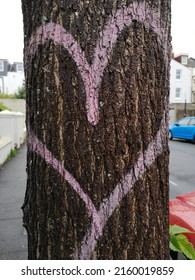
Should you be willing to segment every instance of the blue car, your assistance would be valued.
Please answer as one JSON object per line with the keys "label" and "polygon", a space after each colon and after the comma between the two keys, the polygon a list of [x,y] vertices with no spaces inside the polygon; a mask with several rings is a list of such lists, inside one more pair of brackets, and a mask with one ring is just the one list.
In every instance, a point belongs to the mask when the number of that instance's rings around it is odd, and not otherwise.
{"label": "blue car", "polygon": [[169,126],[169,139],[171,140],[174,138],[184,139],[192,141],[195,143],[195,116],[191,117],[186,117],[181,119],[172,125]]}

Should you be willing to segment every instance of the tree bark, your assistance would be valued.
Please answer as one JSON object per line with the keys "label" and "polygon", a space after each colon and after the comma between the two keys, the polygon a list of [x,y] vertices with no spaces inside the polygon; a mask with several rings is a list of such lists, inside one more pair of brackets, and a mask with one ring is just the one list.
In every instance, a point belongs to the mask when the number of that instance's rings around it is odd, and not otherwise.
{"label": "tree bark", "polygon": [[27,96],[27,188],[23,207],[24,222],[28,235],[28,259],[169,259],[168,164],[169,160],[168,135],[169,68],[170,56],[170,9],[171,4],[169,0],[138,1],[118,0],[49,0],[22,0],[24,23],[26,88]]}

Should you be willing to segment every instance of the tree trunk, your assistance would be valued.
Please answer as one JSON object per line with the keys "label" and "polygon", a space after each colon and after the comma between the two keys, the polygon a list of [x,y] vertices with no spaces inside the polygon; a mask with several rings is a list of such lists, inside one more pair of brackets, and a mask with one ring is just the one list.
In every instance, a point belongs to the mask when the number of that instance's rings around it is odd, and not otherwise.
{"label": "tree trunk", "polygon": [[169,64],[170,60],[170,0],[139,1],[119,0],[49,0],[22,0],[24,20],[26,89],[27,93],[27,141],[28,145],[27,164],[27,188],[23,207],[24,222],[28,235],[28,251],[29,259],[169,259],[168,162],[169,158],[168,137]]}

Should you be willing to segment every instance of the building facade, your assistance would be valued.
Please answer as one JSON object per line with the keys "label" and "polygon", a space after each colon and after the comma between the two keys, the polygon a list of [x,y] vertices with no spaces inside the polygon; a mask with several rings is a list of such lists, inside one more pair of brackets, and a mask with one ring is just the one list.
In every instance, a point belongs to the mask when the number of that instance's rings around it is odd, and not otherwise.
{"label": "building facade", "polygon": [[14,94],[18,92],[19,88],[21,88],[24,84],[24,74],[23,63],[21,62],[15,62],[12,64],[9,63],[7,59],[0,59],[0,93],[10,94]]}
{"label": "building facade", "polygon": [[189,58],[188,54],[181,54],[176,56],[172,56],[171,64],[170,83],[170,121],[171,123],[187,115],[195,115],[195,59]]}
{"label": "building facade", "polygon": [[171,61],[171,66],[170,85],[170,103],[191,103],[191,71],[185,66],[173,59]]}

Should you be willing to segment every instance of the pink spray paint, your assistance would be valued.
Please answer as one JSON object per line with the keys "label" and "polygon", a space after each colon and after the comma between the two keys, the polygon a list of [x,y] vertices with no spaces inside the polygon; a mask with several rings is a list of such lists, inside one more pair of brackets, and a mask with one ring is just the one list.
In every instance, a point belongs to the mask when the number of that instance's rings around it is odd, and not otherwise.
{"label": "pink spray paint", "polygon": [[[37,50],[39,44],[44,44],[48,40],[53,40],[54,43],[64,46],[75,62],[81,75],[85,87],[86,95],[86,101],[87,117],[90,124],[97,125],[99,118],[99,86],[102,80],[104,70],[107,65],[118,37],[124,28],[131,26],[133,20],[139,21],[152,30],[157,35],[157,39],[163,50],[166,64],[168,67],[168,47],[167,32],[160,23],[160,17],[158,13],[153,10],[147,4],[135,2],[118,10],[108,21],[100,35],[95,48],[93,62],[90,66],[86,59],[85,54],[80,47],[71,34],[61,26],[55,23],[49,23],[38,28],[31,38],[29,44],[27,52],[27,57],[34,55]],[[29,133],[28,144],[30,149],[39,155],[63,177],[80,197],[84,202],[93,220],[91,227],[87,232],[82,242],[81,249],[78,257],[81,259],[89,259],[93,250],[94,250],[98,239],[102,234],[104,228],[110,216],[119,205],[121,201],[129,192],[134,185],[145,173],[146,167],[148,168],[154,163],[156,158],[163,152],[163,143],[166,138],[166,121],[167,115],[166,108],[164,114],[160,128],[155,138],[144,152],[140,154],[137,161],[134,166],[129,172],[115,188],[108,198],[102,202],[98,211],[90,198],[82,189],[76,180],[52,154],[42,142],[31,132]],[[168,103],[165,99],[165,105]]]}
{"label": "pink spray paint", "polygon": [[99,120],[99,108],[98,104],[99,100],[99,86],[102,80],[104,70],[107,65],[119,35],[124,29],[131,26],[133,20],[137,20],[143,23],[147,27],[152,29],[154,33],[156,33],[159,43],[164,46],[164,52],[167,53],[166,38],[166,32],[160,25],[159,15],[144,3],[139,4],[136,2],[131,5],[118,10],[114,16],[109,19],[98,39],[94,53],[94,57],[92,65],[88,64],[85,54],[80,47],[71,34],[58,24],[52,22],[38,28],[31,38],[29,44],[27,52],[27,57],[34,54],[40,44],[45,44],[47,40],[52,40],[57,45],[62,45],[68,52],[75,62],[79,70],[85,87],[86,95],[86,103],[87,115],[89,123],[93,125],[97,124]]}

